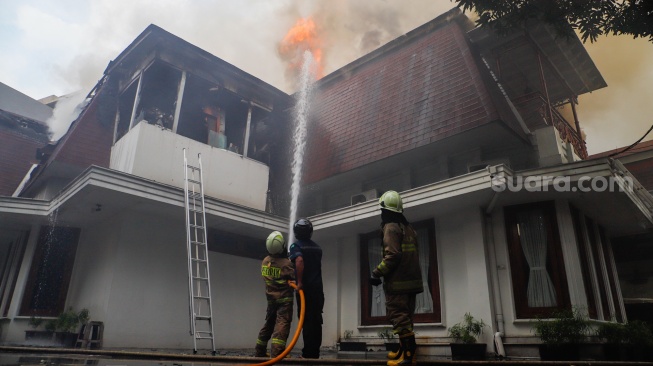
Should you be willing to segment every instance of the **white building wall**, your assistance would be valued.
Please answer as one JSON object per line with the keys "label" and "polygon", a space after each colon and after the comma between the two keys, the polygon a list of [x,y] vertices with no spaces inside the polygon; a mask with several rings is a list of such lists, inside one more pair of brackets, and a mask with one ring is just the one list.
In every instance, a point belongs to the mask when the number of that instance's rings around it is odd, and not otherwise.
{"label": "white building wall", "polygon": [[[478,319],[482,319],[489,325],[480,341],[490,343],[493,332],[492,325],[492,316],[488,272],[485,256],[481,215],[479,208],[468,208],[435,218],[435,230],[441,293],[442,317],[442,324],[416,324],[415,328],[419,337],[447,337],[447,328],[463,320],[464,314],[468,312]],[[339,275],[337,279],[340,292],[334,309],[325,308],[325,314],[330,310],[337,315],[337,327],[335,337],[342,336],[345,330],[353,330],[353,337],[377,337],[377,332],[391,325],[361,326],[360,251],[359,237],[355,236],[342,238],[339,244]]]}
{"label": "white building wall", "polygon": [[[192,349],[194,341],[189,334],[188,285],[185,226],[181,223],[160,217],[146,217],[133,212],[112,222],[106,222],[102,226],[83,230],[72,280],[69,303],[77,309],[88,307],[92,320],[104,321],[104,348],[167,348]],[[254,346],[257,334],[264,321],[266,305],[263,280],[260,275],[260,260],[209,252],[210,263],[216,348],[248,348]],[[211,344],[207,341],[199,341],[198,349],[209,349]]]}
{"label": "white building wall", "polygon": [[[436,244],[439,248],[440,274],[440,284],[442,289],[443,325],[449,327],[463,320],[464,314],[468,312],[477,319],[481,319],[488,325],[479,341],[490,344],[492,335],[495,331],[492,327],[492,314],[487,262],[485,254],[483,232],[483,223],[480,208],[472,207],[457,212],[453,212],[436,218]],[[446,328],[436,334],[438,336],[446,336]]]}

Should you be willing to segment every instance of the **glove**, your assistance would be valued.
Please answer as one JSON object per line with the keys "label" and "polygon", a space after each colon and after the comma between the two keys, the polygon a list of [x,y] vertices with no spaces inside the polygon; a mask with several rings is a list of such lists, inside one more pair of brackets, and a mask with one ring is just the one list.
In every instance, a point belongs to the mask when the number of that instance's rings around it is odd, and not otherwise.
{"label": "glove", "polygon": [[374,276],[371,276],[368,281],[370,285],[375,286],[381,285],[382,281],[381,279]]}

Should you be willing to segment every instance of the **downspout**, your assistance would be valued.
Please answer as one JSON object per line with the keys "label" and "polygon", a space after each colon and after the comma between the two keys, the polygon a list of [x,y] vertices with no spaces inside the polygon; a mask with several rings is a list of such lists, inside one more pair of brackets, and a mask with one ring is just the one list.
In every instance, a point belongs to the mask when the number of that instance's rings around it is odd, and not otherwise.
{"label": "downspout", "polygon": [[[494,335],[494,341],[497,353],[501,357],[506,357],[502,339],[505,334],[505,328],[502,303],[501,298],[500,283],[499,281],[494,238],[492,216],[492,212],[499,197],[500,191],[495,191],[493,196],[483,213],[484,214],[485,236],[485,242],[489,258],[491,285],[491,294],[494,307],[496,326],[497,331]],[[495,172],[489,166],[488,171],[493,177]]]}

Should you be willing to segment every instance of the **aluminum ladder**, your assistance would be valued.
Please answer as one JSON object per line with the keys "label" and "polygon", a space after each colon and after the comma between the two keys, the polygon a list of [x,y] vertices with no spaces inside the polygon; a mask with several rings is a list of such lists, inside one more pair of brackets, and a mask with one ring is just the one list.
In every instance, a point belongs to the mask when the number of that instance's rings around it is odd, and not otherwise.
{"label": "aluminum ladder", "polygon": [[206,220],[202,173],[201,154],[198,154],[198,166],[189,165],[186,155],[186,149],[183,148],[184,160],[185,181],[184,185],[185,197],[187,244],[188,264],[188,276],[190,328],[190,333],[193,338],[193,352],[197,353],[198,341],[211,341],[212,355],[216,354],[212,317],[210,276],[208,254]]}

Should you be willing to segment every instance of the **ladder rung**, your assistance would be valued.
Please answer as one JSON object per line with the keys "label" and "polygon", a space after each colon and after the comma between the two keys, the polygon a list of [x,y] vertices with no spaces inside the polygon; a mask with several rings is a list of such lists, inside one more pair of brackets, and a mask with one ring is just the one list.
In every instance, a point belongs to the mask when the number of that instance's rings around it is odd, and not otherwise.
{"label": "ladder rung", "polygon": [[206,245],[206,243],[205,242],[197,241],[191,241],[191,244],[198,245]]}
{"label": "ladder rung", "polygon": [[193,179],[188,179],[188,183],[189,182],[196,184],[201,185],[201,182]]}
{"label": "ladder rung", "polygon": [[187,165],[187,169],[188,168],[192,170],[200,170],[199,167],[191,166],[192,165]]}
{"label": "ladder rung", "polygon": [[195,319],[198,320],[211,320],[211,317],[209,316],[205,316],[206,315],[202,316],[195,316]]}
{"label": "ladder rung", "polygon": [[210,297],[204,296],[192,296],[196,299],[210,300]]}
{"label": "ladder rung", "polygon": [[190,227],[203,229],[204,227],[203,225],[189,224]]}
{"label": "ladder rung", "polygon": [[189,208],[188,210],[191,212],[199,213],[203,213],[203,211],[199,209]]}
{"label": "ladder rung", "polygon": [[207,281],[210,280],[206,277],[195,277],[194,275],[193,279],[196,280],[200,280]]}
{"label": "ladder rung", "polygon": [[206,259],[192,258],[192,261],[203,263],[206,263],[207,262]]}

